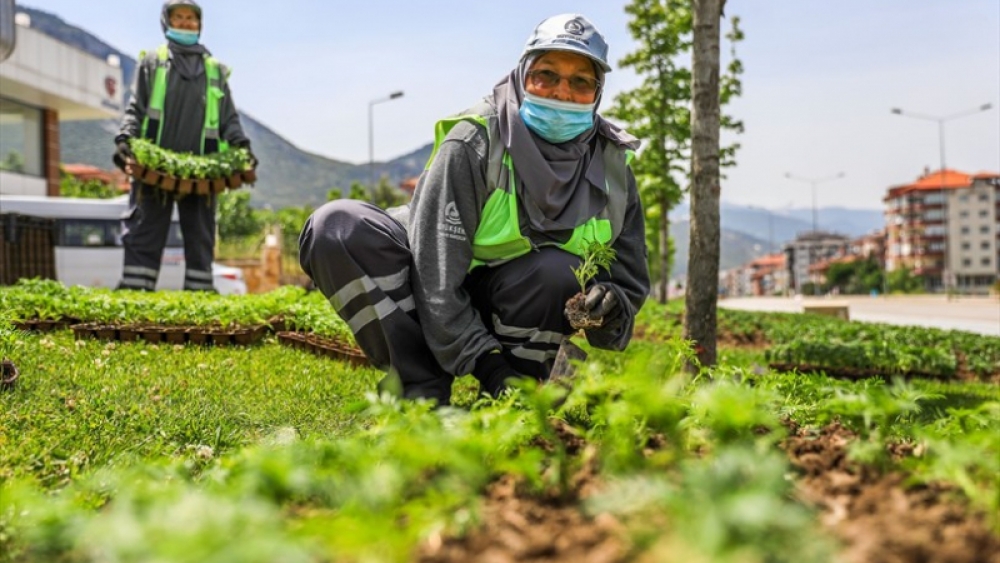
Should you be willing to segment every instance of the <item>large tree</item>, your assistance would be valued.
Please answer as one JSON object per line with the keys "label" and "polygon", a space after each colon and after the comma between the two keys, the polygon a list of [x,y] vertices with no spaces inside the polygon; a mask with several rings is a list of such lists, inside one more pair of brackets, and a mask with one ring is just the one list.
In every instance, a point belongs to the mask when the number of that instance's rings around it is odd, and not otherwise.
{"label": "large tree", "polygon": [[[608,115],[625,123],[630,132],[643,140],[643,146],[633,166],[647,218],[647,239],[651,249],[650,268],[661,302],[666,300],[674,249],[669,234],[669,212],[682,200],[688,184],[691,132],[691,71],[689,67],[693,33],[690,0],[634,0],[624,9],[630,16],[629,31],[640,47],[620,60],[620,67],[633,69],[644,80],[640,86],[617,96]],[[723,104],[739,93],[742,64],[735,58],[735,49],[723,83]],[[733,45],[743,38],[738,26],[739,18],[732,18],[732,30],[727,36]],[[737,120],[724,115],[722,127],[742,131],[742,124]],[[730,164],[738,146],[734,144],[723,149],[723,164]]]}
{"label": "large tree", "polygon": [[698,363],[702,366],[716,365],[718,275],[720,250],[720,215],[719,211],[721,150],[720,139],[720,26],[724,0],[692,0],[694,41],[692,63],[692,104],[691,214],[688,281],[686,295],[686,315],[684,337],[694,342]]}

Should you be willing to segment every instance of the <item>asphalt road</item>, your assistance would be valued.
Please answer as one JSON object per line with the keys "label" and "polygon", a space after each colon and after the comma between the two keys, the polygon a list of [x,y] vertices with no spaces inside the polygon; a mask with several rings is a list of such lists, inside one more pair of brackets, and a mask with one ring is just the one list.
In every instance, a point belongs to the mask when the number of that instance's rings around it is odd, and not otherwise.
{"label": "asphalt road", "polygon": [[851,321],[878,322],[897,325],[912,325],[946,329],[953,329],[1000,337],[1000,299],[993,297],[960,297],[949,300],[944,296],[898,296],[880,297],[840,296],[828,298],[806,298],[756,297],[719,299],[719,307],[743,310],[787,312],[802,313],[804,305],[809,303],[826,304],[837,302],[847,304]]}

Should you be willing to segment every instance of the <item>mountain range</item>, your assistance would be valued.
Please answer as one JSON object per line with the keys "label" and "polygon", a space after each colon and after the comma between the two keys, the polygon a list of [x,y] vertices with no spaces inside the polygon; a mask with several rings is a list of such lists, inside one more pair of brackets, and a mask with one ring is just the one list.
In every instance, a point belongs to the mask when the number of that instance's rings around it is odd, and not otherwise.
{"label": "mountain range", "polygon": [[[242,123],[261,162],[251,200],[256,207],[316,206],[326,201],[328,190],[338,187],[346,195],[352,182],[368,183],[370,171],[368,164],[355,164],[330,158],[301,149],[273,129],[241,110]],[[797,234],[812,229],[812,209],[765,210],[759,207],[723,203],[720,208],[722,232],[720,268],[727,269],[767,253],[769,249],[779,251],[784,242],[794,239]],[[61,121],[60,128],[62,161],[66,163],[82,163],[109,169],[114,148],[112,140],[119,127],[117,119],[91,121]],[[81,28],[68,23],[55,14],[20,5],[16,10],[29,14],[33,28],[102,59],[115,54],[121,62],[124,83],[131,85],[137,60]],[[817,228],[852,236],[859,236],[885,226],[882,211],[835,208],[819,208]],[[377,177],[386,176],[393,185],[420,174],[431,152],[432,146],[430,142],[412,152],[388,161],[374,163]],[[675,240],[677,251],[673,276],[683,275],[687,268],[689,213],[686,203],[671,211],[671,234]]]}

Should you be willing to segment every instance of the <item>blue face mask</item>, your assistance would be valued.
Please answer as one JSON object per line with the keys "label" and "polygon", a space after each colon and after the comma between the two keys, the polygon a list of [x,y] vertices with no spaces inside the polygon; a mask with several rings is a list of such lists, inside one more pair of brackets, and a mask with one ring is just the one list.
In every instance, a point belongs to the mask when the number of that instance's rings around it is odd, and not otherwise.
{"label": "blue face mask", "polygon": [[195,31],[182,30],[169,27],[165,35],[167,39],[171,40],[182,45],[189,46],[196,44],[198,41],[200,34],[199,32]]}
{"label": "blue face mask", "polygon": [[563,143],[578,136],[594,126],[594,111],[596,104],[580,104],[544,98],[526,92],[519,113],[525,125],[535,133],[551,143]]}

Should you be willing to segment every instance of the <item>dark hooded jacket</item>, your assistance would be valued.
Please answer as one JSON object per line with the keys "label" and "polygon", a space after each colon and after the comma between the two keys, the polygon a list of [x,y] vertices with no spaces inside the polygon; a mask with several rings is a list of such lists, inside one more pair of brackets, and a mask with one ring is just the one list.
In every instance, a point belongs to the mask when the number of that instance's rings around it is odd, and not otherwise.
{"label": "dark hooded jacket", "polygon": [[[193,46],[185,46],[166,39],[169,49],[167,80],[167,90],[161,127],[161,146],[174,151],[201,153],[201,138],[205,115],[205,96],[207,85],[203,56],[210,53],[199,43]],[[158,57],[155,48],[145,54],[136,69],[131,98],[123,118],[119,134],[115,139],[116,143],[128,138],[141,136],[143,123],[151,97]],[[228,70],[224,65],[220,65],[224,95],[220,102],[220,137],[234,146],[247,146],[249,141],[243,130],[237,110],[230,91],[227,78]],[[164,4],[161,16],[161,28],[166,32],[171,8],[182,5],[191,6],[198,14],[203,27],[204,23],[200,7],[192,0],[168,0]]]}

